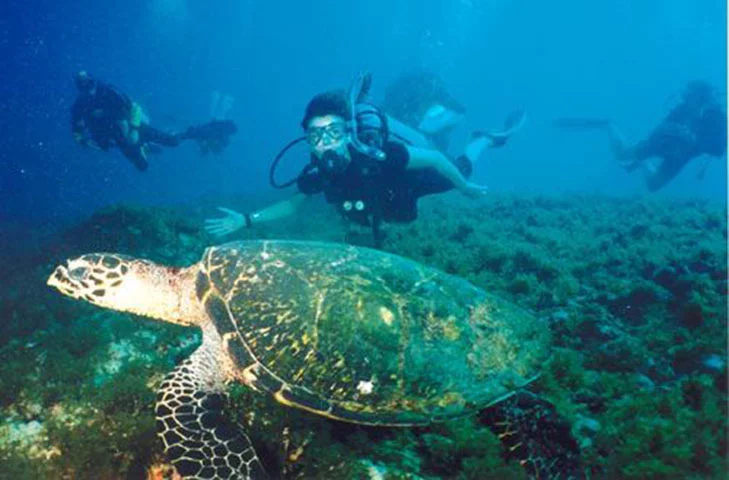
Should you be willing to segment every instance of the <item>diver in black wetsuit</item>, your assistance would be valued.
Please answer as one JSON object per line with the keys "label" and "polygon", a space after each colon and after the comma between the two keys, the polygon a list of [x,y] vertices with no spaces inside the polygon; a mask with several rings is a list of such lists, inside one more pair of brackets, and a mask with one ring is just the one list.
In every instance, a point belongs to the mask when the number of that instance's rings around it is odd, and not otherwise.
{"label": "diver in black wetsuit", "polygon": [[452,159],[434,147],[391,139],[389,133],[396,133],[387,127],[393,122],[372,105],[361,99],[361,91],[366,91],[368,87],[351,88],[348,96],[342,91],[332,91],[315,96],[308,105],[302,123],[310,153],[310,162],[292,184],[296,183],[299,191],[291,197],[256,212],[241,213],[225,208],[220,208],[226,216],[206,220],[206,231],[215,236],[223,236],[254,224],[272,222],[300,211],[304,199],[321,192],[343,217],[355,224],[372,227],[376,246],[380,245],[382,238],[379,226],[382,222],[393,223],[413,222],[417,217],[417,202],[422,197],[455,189],[467,196],[477,198],[482,197],[487,188],[469,181],[473,164],[486,148],[501,146],[524,122],[523,113],[513,124],[508,121],[504,132],[476,132],[464,154]]}
{"label": "diver in black wetsuit", "polygon": [[237,129],[232,120],[217,120],[198,126],[191,127],[182,133],[170,134],[155,128],[144,121],[144,115],[140,106],[124,93],[112,86],[95,79],[85,71],[79,71],[75,78],[78,96],[71,109],[72,132],[76,142],[82,145],[106,151],[115,146],[130,160],[139,171],[145,171],[148,167],[146,151],[149,147],[176,147],[184,140],[193,139],[201,143],[201,152],[212,151],[218,154],[228,144],[229,138]]}
{"label": "diver in black wetsuit", "polygon": [[[722,157],[727,153],[727,112],[717,99],[713,88],[707,81],[692,81],[684,88],[681,101],[645,139],[630,147],[616,124],[610,120],[598,119],[569,118],[557,120],[555,124],[560,127],[575,128],[593,128],[608,129],[613,154],[625,169],[630,172],[640,168],[644,174],[647,188],[653,193],[666,185],[693,159],[703,155]],[[651,159],[659,158],[660,162],[657,166]]]}

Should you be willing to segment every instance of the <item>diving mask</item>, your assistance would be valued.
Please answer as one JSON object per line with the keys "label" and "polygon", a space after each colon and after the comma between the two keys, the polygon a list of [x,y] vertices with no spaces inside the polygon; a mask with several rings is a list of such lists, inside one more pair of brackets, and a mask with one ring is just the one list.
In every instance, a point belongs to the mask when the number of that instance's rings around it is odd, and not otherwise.
{"label": "diving mask", "polygon": [[345,136],[347,132],[347,127],[345,122],[333,122],[327,125],[319,127],[309,127],[306,132],[306,137],[308,142],[313,148],[323,142],[324,145],[329,145],[333,143],[341,141]]}

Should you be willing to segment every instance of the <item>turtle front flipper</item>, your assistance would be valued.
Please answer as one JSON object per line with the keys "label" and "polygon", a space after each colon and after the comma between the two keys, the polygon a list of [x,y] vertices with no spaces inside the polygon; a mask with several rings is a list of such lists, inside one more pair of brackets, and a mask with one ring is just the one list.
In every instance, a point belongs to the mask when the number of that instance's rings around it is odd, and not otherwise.
{"label": "turtle front flipper", "polygon": [[205,343],[187,360],[182,363],[166,377],[158,391],[156,405],[157,431],[164,444],[166,456],[183,478],[255,479],[268,478],[250,441],[240,425],[233,424],[223,415],[223,407],[226,401],[224,378],[219,362],[218,350],[214,344]]}
{"label": "turtle front flipper", "polygon": [[578,445],[571,433],[569,425],[558,415],[554,405],[525,390],[520,390],[508,398],[480,412],[479,419],[497,435],[506,449],[506,457],[517,459],[527,471],[531,478],[568,480],[585,478],[580,463],[580,453]]}

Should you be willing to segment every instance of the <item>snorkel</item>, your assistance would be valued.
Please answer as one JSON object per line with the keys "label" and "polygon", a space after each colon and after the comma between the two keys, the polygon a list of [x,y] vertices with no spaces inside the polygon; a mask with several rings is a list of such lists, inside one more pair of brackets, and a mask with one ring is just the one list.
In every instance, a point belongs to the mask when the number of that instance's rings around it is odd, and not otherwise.
{"label": "snorkel", "polygon": [[349,105],[351,112],[351,118],[349,121],[350,140],[352,145],[357,151],[374,159],[381,161],[385,160],[386,155],[383,151],[375,146],[362,142],[359,137],[357,116],[358,112],[357,105],[362,102],[369,92],[372,80],[370,74],[366,74],[360,73],[353,81],[349,89],[348,95]]}

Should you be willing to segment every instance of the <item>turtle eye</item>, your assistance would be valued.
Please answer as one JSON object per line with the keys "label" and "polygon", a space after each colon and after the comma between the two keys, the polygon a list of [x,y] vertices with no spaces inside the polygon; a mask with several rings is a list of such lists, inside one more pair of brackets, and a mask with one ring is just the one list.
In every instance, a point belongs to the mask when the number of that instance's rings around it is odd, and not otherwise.
{"label": "turtle eye", "polygon": [[72,279],[77,280],[84,280],[86,277],[88,273],[88,268],[84,267],[77,267],[69,271],[69,275]]}

